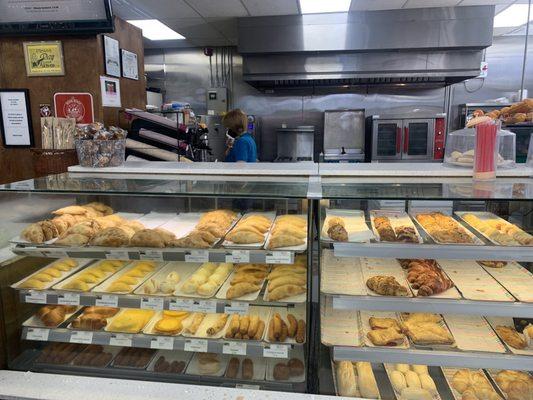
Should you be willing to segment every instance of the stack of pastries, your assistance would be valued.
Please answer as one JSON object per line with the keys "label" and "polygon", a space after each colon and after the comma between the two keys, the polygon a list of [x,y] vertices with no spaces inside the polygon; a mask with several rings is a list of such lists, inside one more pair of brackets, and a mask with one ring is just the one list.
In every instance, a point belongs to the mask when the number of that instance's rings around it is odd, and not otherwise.
{"label": "stack of pastries", "polygon": [[474,243],[474,241],[464,228],[461,226],[451,217],[439,212],[433,212],[431,213],[423,213],[416,216],[417,220],[424,228],[437,242],[444,243],[462,243],[469,244]]}
{"label": "stack of pastries", "polygon": [[170,245],[172,247],[189,248],[201,248],[203,249],[212,247],[218,240],[224,236],[237,217],[236,213],[230,210],[221,209],[203,214],[192,232],[181,238],[172,241]]}
{"label": "stack of pastries", "polygon": [[75,329],[88,330],[100,330],[106,327],[108,318],[115,316],[120,309],[112,307],[91,306],[85,308],[82,313],[82,314],[72,321],[71,327]]}
{"label": "stack of pastries", "polygon": [[72,314],[77,310],[77,306],[51,305],[47,305],[40,308],[36,314],[43,324],[48,327],[56,327],[62,323],[65,319],[68,314]]}
{"label": "stack of pastries", "polygon": [[399,242],[418,243],[418,238],[414,227],[405,225],[399,226],[393,229],[389,218],[385,216],[378,216],[373,219],[375,228],[379,235],[382,241],[395,242]]}
{"label": "stack of pastries", "polygon": [[63,290],[86,291],[90,290],[118,271],[126,265],[126,261],[114,260],[105,260],[92,265],[84,269],[68,279],[68,281],[60,285],[59,289]]}
{"label": "stack of pastries", "polygon": [[149,275],[157,268],[155,262],[149,261],[137,261],[133,266],[133,267],[126,272],[122,273],[108,284],[105,290],[106,292],[117,293],[130,293]]}
{"label": "stack of pastries", "polygon": [[505,221],[495,218],[483,220],[473,214],[466,214],[462,217],[469,224],[497,243],[504,245],[533,245],[533,236],[514,225]]}
{"label": "stack of pastries", "polygon": [[306,292],[307,276],[307,270],[305,258],[301,257],[297,257],[294,264],[281,264],[273,266],[271,271],[268,275],[267,294],[268,301],[279,301],[284,299],[302,294]]}
{"label": "stack of pastries", "polygon": [[246,244],[263,243],[265,239],[266,234],[271,227],[272,221],[269,217],[259,214],[251,214],[242,218],[226,237],[227,240],[235,244]]}
{"label": "stack of pastries", "polygon": [[303,343],[305,340],[305,335],[306,325],[304,320],[302,319],[297,320],[293,314],[288,313],[285,320],[281,317],[279,313],[274,313],[270,320],[268,330],[268,340],[271,342],[284,342],[290,338],[294,339],[298,343]]}
{"label": "stack of pastries", "polygon": [[269,267],[265,264],[241,264],[235,266],[235,271],[230,282],[230,287],[226,293],[226,299],[236,299],[250,293],[252,293],[260,290],[263,284],[263,283],[269,272]]}
{"label": "stack of pastries", "polygon": [[372,369],[371,364],[367,362],[340,361],[336,363],[336,373],[337,391],[340,396],[351,397],[362,397],[368,399],[378,399],[380,395]]}
{"label": "stack of pastries", "polygon": [[403,322],[401,325],[402,330],[414,343],[419,344],[450,345],[454,343],[454,339],[451,333],[444,325],[442,316],[437,314],[421,313],[413,313],[404,315]]}
{"label": "stack of pastries", "polygon": [[228,339],[260,340],[262,339],[265,327],[265,323],[258,315],[247,315],[241,316],[235,313],[231,318],[228,326],[224,335]]}
{"label": "stack of pastries", "polygon": [[533,377],[527,373],[519,371],[507,370],[502,370],[496,374],[495,380],[499,387],[506,395],[508,400],[516,400],[533,399]]}
{"label": "stack of pastries", "polygon": [[135,309],[125,309],[115,316],[107,327],[107,330],[111,332],[128,333],[139,333],[146,325],[154,315],[155,312],[151,310]]}
{"label": "stack of pastries", "polygon": [[402,333],[400,325],[396,319],[392,318],[388,318],[370,317],[368,322],[371,329],[367,334],[367,338],[376,346],[396,346],[402,344],[405,339],[405,335]]}
{"label": "stack of pastries", "polygon": [[428,367],[425,365],[394,364],[394,370],[389,372],[390,381],[396,393],[400,394],[402,400],[418,399],[419,400],[433,400],[438,393],[435,383],[429,374]]}
{"label": "stack of pastries", "polygon": [[297,215],[285,215],[283,216],[278,216],[271,231],[270,237],[268,245],[268,249],[275,249],[302,245],[306,243],[307,231],[307,221],[306,217]]}
{"label": "stack of pastries", "polygon": [[62,259],[49,265],[35,274],[29,277],[19,284],[18,288],[23,289],[43,289],[51,284],[51,282],[61,279],[66,275],[74,268],[78,266],[78,261],[68,258],[66,259]]}
{"label": "stack of pastries", "polygon": [[453,283],[440,268],[435,260],[416,260],[404,259],[406,260],[400,260],[401,267],[407,270],[407,279],[413,288],[417,290],[417,296],[429,296],[441,293],[453,287]]}
{"label": "stack of pastries", "polygon": [[496,392],[485,376],[482,371],[463,369],[459,369],[453,376],[451,380],[451,387],[461,394],[461,400],[501,400],[501,397]]}
{"label": "stack of pastries", "polygon": [[212,296],[227,278],[233,268],[233,264],[227,263],[222,263],[218,264],[209,262],[205,263],[188,278],[185,281],[181,287],[181,291],[186,294],[197,294],[203,296]]}

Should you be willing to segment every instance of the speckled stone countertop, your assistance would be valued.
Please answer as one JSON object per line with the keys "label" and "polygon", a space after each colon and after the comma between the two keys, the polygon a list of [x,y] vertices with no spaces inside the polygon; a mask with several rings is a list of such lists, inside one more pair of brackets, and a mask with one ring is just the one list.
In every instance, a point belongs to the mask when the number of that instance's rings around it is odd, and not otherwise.
{"label": "speckled stone countertop", "polygon": [[93,400],[166,400],[172,399],[189,400],[332,400],[339,400],[343,397],[324,396],[243,389],[238,389],[204,386],[197,386],[181,384],[88,377],[0,370],[0,398],[10,400],[70,400],[74,399]]}

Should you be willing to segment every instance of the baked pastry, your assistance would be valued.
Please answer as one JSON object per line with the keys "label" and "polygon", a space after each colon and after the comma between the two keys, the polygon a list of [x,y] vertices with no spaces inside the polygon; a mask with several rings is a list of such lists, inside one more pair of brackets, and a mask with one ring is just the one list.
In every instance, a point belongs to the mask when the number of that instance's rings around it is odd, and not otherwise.
{"label": "baked pastry", "polygon": [[297,358],[292,358],[288,361],[287,365],[289,368],[289,373],[291,377],[297,377],[302,375],[305,371],[305,367],[303,361]]}
{"label": "baked pastry", "polygon": [[369,399],[379,399],[379,392],[375,378],[372,369],[371,364],[367,362],[356,362],[357,378],[357,384],[361,397]]}
{"label": "baked pastry", "polygon": [[468,235],[467,231],[461,226],[451,217],[439,212],[432,212],[434,213],[420,214],[416,215],[417,220],[432,237],[437,241],[443,243],[474,243],[472,237]]}
{"label": "baked pastry", "polygon": [[198,356],[198,372],[202,375],[213,375],[217,373],[220,369],[220,365],[219,356],[213,353],[198,353],[197,358]]}
{"label": "baked pastry", "polygon": [[72,363],[73,365],[82,366],[100,367],[101,368],[106,367],[111,361],[113,357],[112,353],[104,351],[104,347],[100,345],[89,345],[74,359]]}
{"label": "baked pastry", "polygon": [[388,217],[383,216],[379,216],[374,218],[374,224],[375,228],[379,235],[381,241],[385,241],[394,242],[397,240],[395,232],[392,226]]}
{"label": "baked pastry", "polygon": [[490,261],[484,260],[482,261],[478,261],[478,263],[479,263],[483,266],[491,268],[502,268],[506,266],[507,265],[507,261]]}
{"label": "baked pastry", "polygon": [[156,332],[168,335],[174,335],[178,333],[182,330],[182,322],[180,319],[163,317],[163,318],[156,322],[153,329]]}
{"label": "baked pastry", "polygon": [[244,283],[238,283],[230,287],[226,293],[226,299],[233,299],[241,297],[247,294],[255,292],[261,289],[261,286],[252,283],[248,283],[242,282]]}
{"label": "baked pastry", "polygon": [[268,297],[269,301],[278,301],[284,299],[288,297],[296,296],[306,292],[306,288],[302,286],[289,284],[287,285],[280,286],[268,293]]}
{"label": "baked pastry", "polygon": [[338,395],[348,397],[358,397],[357,383],[355,374],[353,366],[350,361],[337,361],[336,375],[337,387]]}
{"label": "baked pastry", "polygon": [[104,229],[96,234],[91,240],[90,244],[94,246],[117,247],[124,247],[129,244],[130,240],[134,233],[133,231],[129,232],[128,230],[117,227],[113,227]]}
{"label": "baked pastry", "polygon": [[333,240],[336,241],[343,242],[347,242],[348,240],[348,234],[344,226],[340,225],[341,224],[337,224],[335,225],[331,225],[327,231],[328,236]]}
{"label": "baked pastry", "polygon": [[250,380],[253,379],[254,373],[254,365],[252,360],[248,358],[245,358],[242,362],[242,379]]}
{"label": "baked pastry", "polygon": [[449,330],[436,322],[414,321],[409,321],[409,318],[401,325],[402,331],[410,337],[413,342],[418,343],[445,344],[453,344],[454,340]]}
{"label": "baked pastry", "polygon": [[48,306],[41,307],[37,313],[37,316],[45,326],[50,327],[56,327],[64,321],[66,314],[66,310],[65,306],[57,305],[59,306],[50,305],[46,305]]}
{"label": "baked pastry", "polygon": [[498,325],[495,329],[499,337],[508,345],[516,349],[523,349],[527,347],[527,343],[523,336],[518,333],[513,327]]}
{"label": "baked pastry", "polygon": [[190,334],[195,335],[200,325],[203,321],[206,315],[205,313],[193,313],[192,316],[191,320],[188,325],[188,326],[185,327],[185,332]]}
{"label": "baked pastry", "polygon": [[270,249],[298,246],[305,244],[305,239],[307,235],[307,221],[304,217],[293,215],[285,215],[283,216],[278,216],[271,231],[269,242],[267,247]]}
{"label": "baked pastry", "polygon": [[142,247],[165,248],[165,241],[161,235],[157,231],[150,229],[143,229],[136,232],[131,238],[129,245],[133,247]]}
{"label": "baked pastry", "polygon": [[237,378],[240,366],[240,362],[238,358],[234,357],[233,357],[229,360],[225,375],[228,378],[233,379]]}
{"label": "baked pastry", "polygon": [[124,347],[117,355],[113,362],[113,366],[122,367],[126,367],[144,369],[152,358],[155,352],[154,350],[150,349],[140,348],[136,348]]}
{"label": "baked pastry", "polygon": [[451,383],[452,388],[453,388],[462,395],[462,399],[471,399],[475,400],[484,399],[495,400],[500,398],[496,393],[481,371],[478,371],[466,369],[461,369],[456,372],[452,378]]}
{"label": "baked pastry", "polygon": [[413,288],[418,290],[417,292],[417,296],[428,296],[444,292],[454,286],[453,282],[447,277],[434,260],[400,260],[400,263],[404,269],[407,269],[407,279]]}
{"label": "baked pastry", "polygon": [[370,278],[366,282],[367,287],[376,293],[381,295],[392,296],[408,296],[409,293],[407,288],[399,283],[396,279],[392,276],[377,275]]}
{"label": "baked pastry", "polygon": [[416,232],[414,228],[410,226],[400,226],[395,229],[395,232],[397,241],[401,242],[412,243],[418,243],[419,241]]}
{"label": "baked pastry", "polygon": [[227,314],[220,314],[217,319],[213,325],[207,328],[206,333],[210,336],[216,335],[219,332],[224,328],[227,322],[229,315]]}
{"label": "baked pastry", "polygon": [[108,327],[107,330],[111,332],[135,333],[139,333],[153,316],[155,312],[151,310],[131,309],[125,309],[122,313],[118,314],[112,321]]}
{"label": "baked pastry", "polygon": [[279,381],[285,381],[289,379],[290,375],[290,371],[289,366],[283,363],[277,363],[274,367],[273,372],[273,376],[274,380]]}
{"label": "baked pastry", "polygon": [[370,317],[369,320],[369,324],[372,330],[373,329],[387,329],[391,328],[399,332],[401,331],[400,326],[397,320],[393,318],[388,318]]}
{"label": "baked pastry", "polygon": [[401,393],[402,390],[407,387],[407,383],[405,377],[403,373],[397,370],[393,370],[389,375],[391,383],[394,389],[397,393]]}
{"label": "baked pastry", "polygon": [[61,238],[54,242],[54,245],[67,246],[71,247],[78,246],[82,246],[86,245],[89,241],[90,237],[84,235],[78,234],[70,234]]}
{"label": "baked pastry", "polygon": [[400,393],[401,399],[404,400],[433,400],[433,397],[431,393],[425,389],[413,387],[405,387]]}
{"label": "baked pastry", "polygon": [[61,208],[52,212],[52,214],[57,215],[69,214],[70,215],[84,215],[87,213],[87,209],[81,206],[73,205],[75,206],[69,206]]}
{"label": "baked pastry", "polygon": [[404,340],[404,335],[398,332],[398,330],[393,327],[389,328],[383,329],[375,329],[367,332],[367,336],[370,341],[375,345],[380,346],[395,346],[402,343]]}

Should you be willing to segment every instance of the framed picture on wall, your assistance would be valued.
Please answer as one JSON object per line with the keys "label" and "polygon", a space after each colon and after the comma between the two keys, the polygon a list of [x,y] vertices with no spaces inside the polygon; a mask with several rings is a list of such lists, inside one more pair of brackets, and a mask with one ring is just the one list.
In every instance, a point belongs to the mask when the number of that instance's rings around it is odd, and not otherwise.
{"label": "framed picture on wall", "polygon": [[121,77],[120,54],[119,41],[108,36],[104,35],[103,37],[104,43],[104,49],[105,71],[106,75]]}
{"label": "framed picture on wall", "polygon": [[31,111],[29,99],[29,91],[26,89],[0,89],[0,131],[4,147],[32,147],[34,144],[33,130],[31,116]]}
{"label": "framed picture on wall", "polygon": [[27,76],[31,77],[38,76],[61,76],[65,75],[64,61],[61,41],[43,41],[39,42],[24,42],[23,44]]}
{"label": "framed picture on wall", "polygon": [[126,50],[125,49],[121,49],[122,72],[122,76],[129,79],[137,80],[139,79],[138,64],[137,54]]}

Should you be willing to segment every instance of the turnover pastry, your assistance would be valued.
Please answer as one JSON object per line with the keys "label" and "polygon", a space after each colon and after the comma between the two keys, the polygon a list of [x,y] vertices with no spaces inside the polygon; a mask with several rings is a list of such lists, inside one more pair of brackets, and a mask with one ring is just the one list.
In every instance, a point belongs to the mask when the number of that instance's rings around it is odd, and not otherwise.
{"label": "turnover pastry", "polygon": [[[138,231],[132,236],[129,244],[133,247],[143,247],[164,248],[166,243],[162,235],[155,230],[151,229],[143,229]],[[172,239],[168,240],[169,243]]]}
{"label": "turnover pastry", "polygon": [[133,230],[125,228],[114,227],[110,228],[107,228],[97,233],[93,238],[90,243],[90,244],[94,246],[117,247],[124,247],[129,245],[130,239],[135,233]]}
{"label": "turnover pastry", "polygon": [[307,235],[307,221],[303,216],[290,215],[278,216],[271,231],[269,242],[267,247],[270,249],[298,246],[305,244],[305,239]]}
{"label": "turnover pastry", "polygon": [[404,335],[400,333],[394,328],[387,328],[385,329],[374,329],[368,332],[367,331],[367,336],[370,341],[375,345],[380,346],[396,346],[404,341]]}
{"label": "turnover pastry", "polygon": [[410,337],[412,341],[416,343],[439,344],[453,344],[454,340],[453,337],[447,328],[441,323],[442,319],[441,315],[418,313],[414,313],[404,318],[404,321],[401,325],[402,331]]}
{"label": "turnover pastry", "polygon": [[69,206],[61,208],[52,212],[52,214],[57,215],[69,214],[70,215],[85,215],[88,211],[86,207],[75,205],[73,206]]}
{"label": "turnover pastry", "polygon": [[393,318],[388,318],[370,317],[369,320],[369,324],[372,330],[373,329],[389,329],[391,328],[397,331],[397,332],[401,332],[400,326],[397,320]]}
{"label": "turnover pastry", "polygon": [[367,287],[376,293],[381,295],[392,296],[408,296],[409,294],[408,289],[402,285],[392,276],[377,275],[370,278],[366,281]]}
{"label": "turnover pastry", "polygon": [[507,396],[508,400],[521,400],[533,398],[533,377],[526,373],[521,371],[503,370],[496,374],[495,380],[499,387]]}
{"label": "turnover pastry", "polygon": [[510,346],[516,349],[523,349],[527,347],[527,343],[523,336],[518,333],[513,327],[498,325],[495,329],[498,334],[503,341]]}
{"label": "turnover pastry", "polygon": [[55,225],[52,221],[45,220],[32,224],[26,228],[21,232],[21,237],[26,240],[33,243],[41,243],[58,237],[59,232]]}

